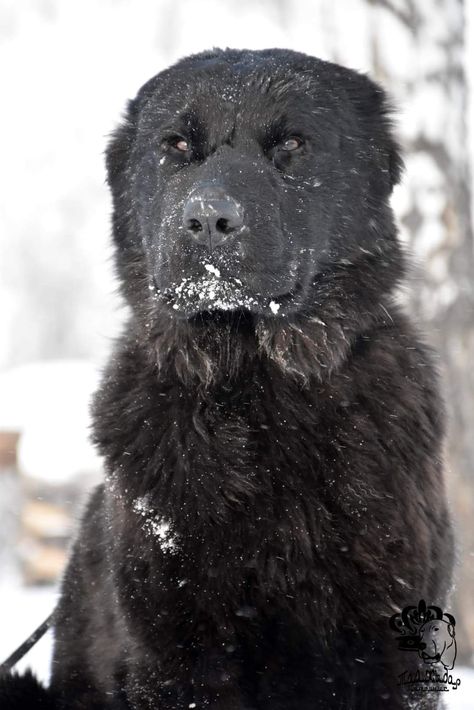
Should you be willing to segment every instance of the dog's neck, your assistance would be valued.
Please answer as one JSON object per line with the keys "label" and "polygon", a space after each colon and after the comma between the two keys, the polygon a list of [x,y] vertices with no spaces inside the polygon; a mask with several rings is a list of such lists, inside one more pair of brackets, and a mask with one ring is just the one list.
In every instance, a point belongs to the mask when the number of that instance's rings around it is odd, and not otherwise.
{"label": "dog's neck", "polygon": [[[260,399],[276,398],[275,407],[283,412],[293,399],[292,390],[305,387],[314,392],[331,385],[330,378],[343,368],[360,338],[371,337],[375,328],[397,316],[389,301],[390,288],[381,289],[379,275],[356,282],[354,274],[346,279],[332,274],[333,283],[323,282],[314,294],[314,305],[306,313],[290,318],[248,318],[235,322],[230,318],[211,320],[200,327],[168,316],[157,319],[153,327],[148,327],[145,346],[140,324],[134,321],[122,339],[106,372],[94,405],[94,439],[106,460],[110,487],[117,485],[118,497],[126,489],[135,500],[150,493],[153,504],[170,516],[173,510],[186,510],[187,519],[194,527],[208,519],[225,520],[233,506],[245,508],[256,505],[267,478],[264,467],[260,484],[254,485],[253,430],[249,422],[262,405]],[[285,446],[293,449],[290,458],[298,460],[300,438],[289,430],[285,434]],[[202,488],[199,471],[203,471],[213,486]],[[163,470],[162,461],[176,461],[174,467]],[[238,470],[233,466],[236,455],[241,463]],[[138,475],[129,475],[133,461]],[[275,431],[264,434],[271,441]],[[195,511],[197,500],[202,506]],[[291,415],[298,422],[298,413]]]}

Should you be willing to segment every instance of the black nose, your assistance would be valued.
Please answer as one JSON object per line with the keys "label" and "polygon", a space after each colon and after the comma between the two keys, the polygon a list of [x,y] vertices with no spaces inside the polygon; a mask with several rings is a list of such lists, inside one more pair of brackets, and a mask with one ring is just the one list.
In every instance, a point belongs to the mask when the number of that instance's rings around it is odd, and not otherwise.
{"label": "black nose", "polygon": [[244,216],[242,206],[222,189],[212,187],[195,190],[189,197],[184,209],[183,218],[184,225],[195,241],[208,246],[210,250],[227,242],[242,230],[244,223]]}

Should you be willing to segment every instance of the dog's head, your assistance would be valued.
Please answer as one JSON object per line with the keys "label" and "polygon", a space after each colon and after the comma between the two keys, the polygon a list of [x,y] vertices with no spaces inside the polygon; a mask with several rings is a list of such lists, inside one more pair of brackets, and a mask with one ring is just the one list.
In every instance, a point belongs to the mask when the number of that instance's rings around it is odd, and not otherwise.
{"label": "dog's head", "polygon": [[130,103],[124,120],[113,136],[107,152],[108,179],[114,196],[114,231],[118,268],[124,291],[133,308],[173,319],[199,323],[233,312],[276,319],[315,311],[314,287],[330,273],[370,262],[377,279],[392,263],[398,251],[388,198],[402,171],[398,149],[391,134],[386,95],[374,82],[354,71],[301,54],[283,50],[248,51],[218,50],[184,59],[150,80]]}
{"label": "dog's head", "polygon": [[455,658],[455,628],[453,623],[440,619],[437,619],[425,622],[421,627],[419,632],[420,640],[420,647],[419,654],[426,664],[434,664],[439,662],[446,667],[452,668],[454,664],[453,652]]}

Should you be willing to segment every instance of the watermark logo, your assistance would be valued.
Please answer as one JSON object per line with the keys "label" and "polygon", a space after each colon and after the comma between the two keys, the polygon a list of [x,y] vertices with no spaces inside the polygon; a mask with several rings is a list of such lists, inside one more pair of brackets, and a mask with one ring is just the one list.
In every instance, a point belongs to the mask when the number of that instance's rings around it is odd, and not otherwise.
{"label": "watermark logo", "polygon": [[457,651],[457,645],[455,633],[456,622],[454,616],[443,611],[440,607],[432,605],[428,606],[424,600],[420,600],[417,606],[407,606],[399,613],[393,615],[389,620],[390,626],[397,634],[398,648],[403,651],[415,653],[424,664],[420,667],[419,661],[415,672],[406,671],[399,675],[399,685],[406,685],[419,692],[435,691],[439,692],[458,688],[461,682],[459,678],[453,678],[453,674],[449,673],[455,666]]}

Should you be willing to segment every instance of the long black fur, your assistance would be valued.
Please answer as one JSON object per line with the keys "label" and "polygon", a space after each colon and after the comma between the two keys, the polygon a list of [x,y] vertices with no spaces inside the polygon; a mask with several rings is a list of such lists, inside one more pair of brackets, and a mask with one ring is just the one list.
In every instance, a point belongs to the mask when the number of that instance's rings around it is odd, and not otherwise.
{"label": "long black fur", "polygon": [[[93,405],[94,439],[106,462],[106,479],[90,499],[65,577],[58,614],[52,684],[63,709],[99,708],[257,710],[400,710],[411,706],[396,681],[408,660],[397,648],[387,621],[394,612],[421,599],[444,606],[451,581],[452,536],[443,483],[442,458],[444,415],[431,353],[393,297],[406,271],[388,198],[402,171],[399,150],[392,136],[385,93],[365,75],[285,50],[248,51],[218,50],[186,59],[149,81],[132,102],[107,151],[107,165],[114,203],[114,236],[118,274],[132,314],[111,356]],[[182,229],[182,209],[191,190],[216,182],[244,206],[248,229],[235,244],[209,254]],[[194,294],[187,277],[205,285],[204,261],[220,268],[222,280],[248,285],[242,304],[227,310]],[[284,140],[295,133],[305,139],[294,155],[285,154]],[[192,146],[186,155],[173,148],[175,132]],[[437,708],[437,699],[425,693],[418,708]]]}

